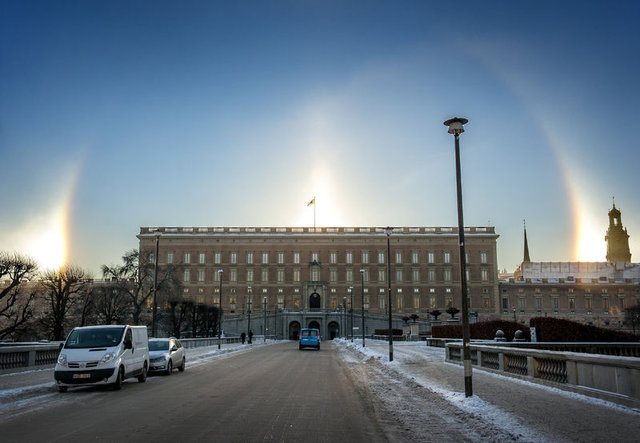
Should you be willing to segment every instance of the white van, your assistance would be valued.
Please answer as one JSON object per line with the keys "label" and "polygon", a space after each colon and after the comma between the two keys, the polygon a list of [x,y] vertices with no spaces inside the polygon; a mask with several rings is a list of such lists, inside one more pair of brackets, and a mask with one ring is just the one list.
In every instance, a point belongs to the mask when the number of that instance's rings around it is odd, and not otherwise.
{"label": "white van", "polygon": [[55,369],[54,376],[60,392],[65,392],[69,386],[80,386],[106,384],[110,384],[117,390],[121,388],[123,380],[130,377],[137,377],[139,382],[145,382],[149,365],[149,358],[147,328],[143,326],[117,325],[75,327],[69,334],[60,352]]}

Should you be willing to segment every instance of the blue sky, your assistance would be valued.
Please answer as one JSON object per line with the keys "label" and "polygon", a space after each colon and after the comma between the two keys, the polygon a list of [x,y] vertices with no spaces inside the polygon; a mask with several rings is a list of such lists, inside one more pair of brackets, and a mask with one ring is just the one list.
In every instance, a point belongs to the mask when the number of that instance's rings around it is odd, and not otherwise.
{"label": "blue sky", "polygon": [[456,226],[453,139],[441,122],[456,115],[470,119],[461,138],[465,225],[497,227],[499,267],[512,271],[522,259],[522,225],[525,218],[533,261],[604,261],[607,218],[613,195],[629,233],[634,262],[640,257],[640,206],[638,200],[640,65],[640,6],[637,2],[541,1],[504,2],[358,1],[132,1],[0,1],[0,189],[0,250],[30,253],[47,265],[66,250],[66,260],[96,272],[101,264],[116,264],[124,251],[136,247],[139,226],[313,226],[313,210],[305,204],[316,195],[318,226]]}

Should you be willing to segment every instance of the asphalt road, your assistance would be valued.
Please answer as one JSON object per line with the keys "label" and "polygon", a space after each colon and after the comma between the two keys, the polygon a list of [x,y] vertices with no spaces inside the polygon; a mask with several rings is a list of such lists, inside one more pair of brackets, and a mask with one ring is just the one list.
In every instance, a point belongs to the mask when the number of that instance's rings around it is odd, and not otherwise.
{"label": "asphalt road", "polygon": [[1,441],[66,441],[235,441],[242,442],[265,441],[293,442],[388,441],[376,420],[365,395],[356,389],[343,363],[330,343],[323,343],[322,351],[308,350],[299,351],[296,342],[285,342],[219,358],[171,376],[151,377],[146,384],[129,380],[119,392],[105,387],[75,388],[51,397],[47,404],[5,419],[0,424]]}

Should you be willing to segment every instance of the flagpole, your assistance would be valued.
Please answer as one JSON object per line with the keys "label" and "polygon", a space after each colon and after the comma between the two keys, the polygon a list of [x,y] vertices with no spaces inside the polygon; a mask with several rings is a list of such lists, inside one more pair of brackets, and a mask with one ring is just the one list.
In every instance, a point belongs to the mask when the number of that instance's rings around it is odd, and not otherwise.
{"label": "flagpole", "polygon": [[316,202],[316,198],[315,195],[313,199],[314,201],[314,233],[316,230],[316,208],[317,204]]}

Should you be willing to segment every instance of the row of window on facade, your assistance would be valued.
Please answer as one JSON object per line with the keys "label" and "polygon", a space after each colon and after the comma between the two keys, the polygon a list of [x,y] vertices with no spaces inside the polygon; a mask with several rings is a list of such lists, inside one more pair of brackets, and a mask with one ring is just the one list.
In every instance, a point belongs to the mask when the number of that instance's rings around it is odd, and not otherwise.
{"label": "row of window on facade", "polygon": [[[395,292],[393,309],[399,311],[407,309],[428,309],[432,310],[454,306],[454,298],[450,288],[446,288],[444,295],[436,295],[434,288],[425,296],[418,294],[416,290],[412,296],[405,295],[400,288]],[[241,298],[243,310],[248,309],[270,308],[275,301],[279,309],[291,307],[295,309],[301,308],[302,301],[298,288],[294,291],[297,295],[290,300],[291,306],[286,305],[283,290],[279,288],[276,296],[270,296],[267,289],[263,288],[262,294],[249,294]],[[351,308],[351,295],[340,297],[333,288],[328,295],[328,301],[330,309]],[[470,308],[487,310],[491,308],[490,298],[488,292],[484,292],[479,305],[472,303],[472,298],[468,297],[468,303]],[[379,294],[377,298],[377,309],[385,311],[388,297],[385,288],[379,288]],[[235,290],[228,295],[228,300],[225,304],[235,311],[239,306]],[[371,308],[370,303],[371,296],[367,288],[364,288],[364,308],[367,310]],[[200,288],[196,297],[198,303],[203,304],[205,300],[204,289]],[[219,304],[219,292],[216,288],[212,301],[214,305]],[[360,308],[360,296],[355,296],[354,308]],[[185,289],[187,295],[189,290]]]}
{"label": "row of window on facade", "polygon": [[[411,258],[410,264],[420,264],[420,251],[412,251],[410,256]],[[404,251],[395,251],[395,264],[404,264]],[[436,264],[436,252],[426,252],[426,262],[429,264]],[[354,264],[354,253],[348,250],[345,254],[345,264]],[[368,251],[361,251],[361,264],[366,264],[370,263],[370,255]],[[441,263],[450,264],[452,256],[451,252],[445,251],[442,254],[442,259]],[[229,252],[229,264],[238,264],[238,252]],[[261,264],[270,264],[270,252],[261,252]],[[285,264],[285,252],[276,252],[276,264]],[[338,252],[329,252],[329,264],[338,264]],[[192,259],[191,252],[184,252],[183,257],[182,264],[192,264]],[[214,252],[213,257],[213,264],[222,264],[222,252]],[[377,252],[377,264],[384,264],[386,259],[386,252]],[[206,264],[206,252],[200,252],[197,256],[197,264]],[[246,264],[254,264],[255,252],[246,252]],[[293,252],[293,264],[301,264],[301,252]],[[487,252],[480,252],[479,256],[481,264],[488,264],[488,259]],[[172,265],[175,261],[175,257],[174,252],[167,252],[167,263]],[[320,262],[319,257],[319,252],[311,252],[310,257],[310,262]],[[154,252],[149,253],[149,261],[154,263]],[[466,253],[466,262],[469,263],[469,253]]]}
{"label": "row of window on facade", "polygon": [[[533,297],[535,312],[540,313],[548,309],[556,313],[560,311],[560,309],[567,310],[573,314],[576,310],[576,297],[570,297],[566,298],[566,303],[561,304],[559,295],[550,297],[550,306],[544,306],[542,296]],[[604,313],[609,313],[613,309],[619,313],[629,306],[634,302],[633,297],[629,302],[625,296],[618,297],[618,303],[612,306],[608,295],[601,295],[599,309]],[[580,299],[582,304],[580,311],[591,313],[594,310],[593,303],[593,296],[588,295]],[[527,312],[527,298],[520,295],[517,299],[517,305],[512,305],[511,309],[523,313]],[[502,297],[502,304],[503,313],[508,313],[509,309],[509,297]],[[640,298],[635,297],[635,304],[640,303]]]}
{"label": "row of window on facade", "polygon": [[[410,281],[416,283],[422,282],[420,269],[413,269],[409,270],[401,269],[395,269],[395,282],[399,282]],[[311,268],[309,277],[311,281],[321,281],[321,276],[320,269],[316,268]],[[265,283],[270,281],[270,271],[267,267],[260,270],[260,281]],[[377,282],[385,282],[387,277],[387,268],[377,269]],[[206,282],[206,269],[198,269],[195,277],[197,282]],[[357,280],[363,280],[366,282],[372,281],[369,269],[365,268],[361,270],[361,277]],[[331,269],[329,272],[329,281],[334,283],[339,281],[338,269]],[[452,281],[452,270],[447,268],[442,270],[442,281]],[[276,269],[276,280],[279,284],[285,281],[285,269]],[[192,269],[187,268],[183,270],[183,282],[192,282]],[[236,269],[229,269],[228,281],[233,282],[238,282],[238,273]],[[437,281],[437,274],[436,269],[427,269],[427,281]],[[254,282],[254,269],[245,269],[245,282]],[[345,269],[345,282],[354,282],[354,269]],[[292,282],[301,282],[301,269],[293,269],[292,276]],[[485,282],[489,281],[489,269],[480,269],[480,280]],[[218,282],[221,277],[220,272],[213,272],[213,281]],[[467,268],[466,273],[467,280],[470,280],[470,272]]]}

